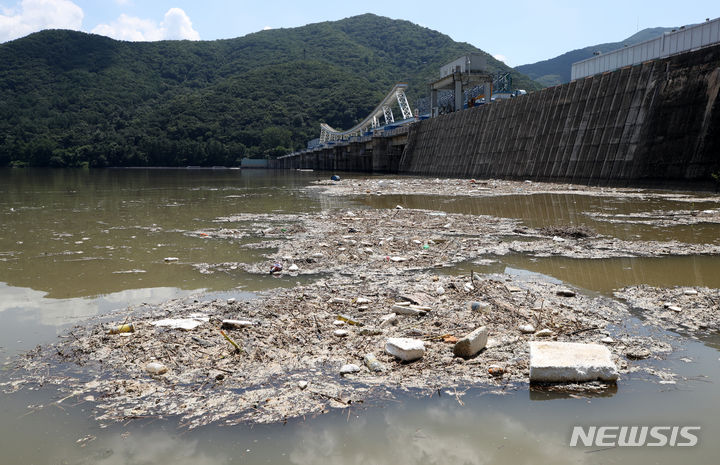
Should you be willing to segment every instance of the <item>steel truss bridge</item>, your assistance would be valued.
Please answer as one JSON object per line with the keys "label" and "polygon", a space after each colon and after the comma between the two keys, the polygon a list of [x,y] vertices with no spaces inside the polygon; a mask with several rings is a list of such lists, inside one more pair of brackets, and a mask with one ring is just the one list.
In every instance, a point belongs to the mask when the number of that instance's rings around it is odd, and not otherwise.
{"label": "steel truss bridge", "polygon": [[371,130],[386,125],[395,123],[395,119],[392,108],[396,100],[402,115],[402,122],[409,120],[414,121],[413,115],[405,95],[405,90],[409,85],[406,83],[397,83],[390,91],[376,108],[361,122],[350,129],[346,130],[338,130],[324,123],[321,124],[320,143],[323,144],[328,142],[346,140],[355,136],[361,136]]}

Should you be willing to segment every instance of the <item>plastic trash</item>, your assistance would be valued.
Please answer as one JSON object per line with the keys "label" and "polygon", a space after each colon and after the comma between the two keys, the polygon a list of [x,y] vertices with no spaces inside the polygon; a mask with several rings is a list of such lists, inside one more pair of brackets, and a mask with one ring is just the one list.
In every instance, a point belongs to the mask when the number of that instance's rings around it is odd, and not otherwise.
{"label": "plastic trash", "polygon": [[281,272],[283,269],[283,267],[281,263],[274,263],[270,268],[270,274],[276,273],[277,272]]}
{"label": "plastic trash", "polygon": [[340,176],[336,175],[332,175],[331,178],[332,181],[340,181]]}
{"label": "plastic trash", "polygon": [[221,326],[224,329],[238,329],[250,327],[254,326],[254,322],[247,320],[224,319]]}
{"label": "plastic trash", "polygon": [[364,356],[364,363],[371,372],[380,372],[384,371],[384,367],[382,363],[378,360],[374,354],[369,353]]}
{"label": "plastic trash", "polygon": [[363,326],[364,324],[363,323],[356,320],[349,316],[340,314],[341,315],[337,315],[336,319],[344,322],[349,325],[359,326]]}
{"label": "plastic trash", "polygon": [[136,331],[135,330],[134,325],[131,323],[127,324],[125,324],[119,325],[114,327],[109,330],[109,334],[131,333]]}

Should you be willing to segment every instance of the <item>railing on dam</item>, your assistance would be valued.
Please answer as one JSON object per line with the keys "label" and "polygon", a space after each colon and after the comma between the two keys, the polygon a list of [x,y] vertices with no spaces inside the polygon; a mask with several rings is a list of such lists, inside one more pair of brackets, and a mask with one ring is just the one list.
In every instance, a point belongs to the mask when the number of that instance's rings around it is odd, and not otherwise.
{"label": "railing on dam", "polygon": [[708,184],[720,169],[720,58],[720,44],[706,48],[640,64],[531,93],[526,96],[422,121],[411,126],[406,145],[399,164],[399,174],[483,178],[492,177],[597,184],[622,183],[636,185],[645,183],[665,186],[668,182]]}
{"label": "railing on dam", "polygon": [[685,26],[675,31],[666,33],[654,39],[596,56],[573,64],[571,72],[571,80],[577,79],[645,62],[649,60],[666,57],[720,43],[720,18],[691,26]]}

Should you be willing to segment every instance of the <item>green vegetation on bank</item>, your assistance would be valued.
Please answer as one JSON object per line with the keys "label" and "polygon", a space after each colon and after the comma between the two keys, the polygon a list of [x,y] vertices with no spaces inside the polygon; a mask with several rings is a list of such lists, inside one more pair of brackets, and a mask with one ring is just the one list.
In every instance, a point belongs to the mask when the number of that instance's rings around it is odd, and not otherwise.
{"label": "green vegetation on bank", "polygon": [[[42,31],[0,46],[0,166],[17,165],[44,166],[134,166],[237,165],[242,157],[274,157],[305,146],[308,140],[318,137],[320,122],[347,129],[366,116],[396,81],[409,82],[408,95],[411,105],[426,94],[427,82],[437,77],[439,66],[465,53],[480,51],[467,43],[457,43],[444,34],[407,22],[367,14],[338,21],[313,24],[297,28],[263,31],[235,39],[203,42],[177,41],[134,43],[117,41],[101,36],[62,30]],[[515,86],[531,90],[540,87],[525,76],[512,71]],[[492,71],[510,71],[508,67],[487,55]]]}

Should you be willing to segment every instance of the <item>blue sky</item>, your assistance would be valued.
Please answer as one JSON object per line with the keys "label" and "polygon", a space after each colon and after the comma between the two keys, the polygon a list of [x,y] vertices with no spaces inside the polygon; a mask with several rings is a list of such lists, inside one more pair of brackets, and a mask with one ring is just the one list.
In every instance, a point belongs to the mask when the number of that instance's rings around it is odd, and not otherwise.
{"label": "blue sky", "polygon": [[529,63],[553,57],[570,50],[599,43],[619,41],[646,27],[667,26],[680,26],[720,17],[720,2],[703,0],[686,2],[658,0],[652,1],[607,0],[600,2],[545,0],[516,0],[504,8],[485,5],[502,5],[502,2],[460,2],[457,8],[452,7],[457,2],[360,0],[351,2],[306,1],[154,0],[0,0],[0,43],[43,29],[64,28],[97,33],[124,40],[153,40],[174,39],[209,40],[238,37],[267,28],[297,27],[310,23],[333,20],[369,12],[397,19],[404,19],[444,33],[459,41],[468,42],[496,56],[512,66]]}

